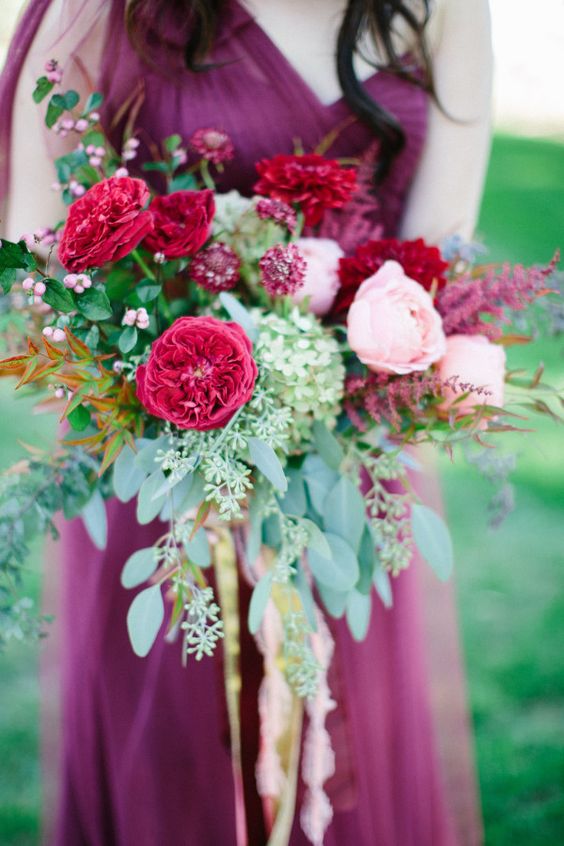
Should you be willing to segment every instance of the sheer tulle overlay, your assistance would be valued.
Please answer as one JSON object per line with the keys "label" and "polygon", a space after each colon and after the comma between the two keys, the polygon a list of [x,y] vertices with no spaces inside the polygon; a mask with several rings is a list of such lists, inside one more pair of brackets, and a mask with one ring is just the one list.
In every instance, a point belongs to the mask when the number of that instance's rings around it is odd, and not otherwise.
{"label": "sheer tulle overlay", "polygon": [[[132,596],[119,585],[119,574],[128,554],[156,539],[160,526],[137,527],[133,507],[111,502],[109,506],[109,543],[105,553],[93,549],[79,520],[65,526],[58,554],[62,595],[56,635],[48,646],[45,677],[52,680],[55,663],[63,669],[58,822],[49,842],[61,846],[149,846],[159,843],[196,846],[235,844],[235,814],[221,658],[180,666],[180,645],[160,638],[146,660],[132,655],[124,620]],[[452,589],[438,584],[417,557],[409,570],[394,581],[394,608],[387,610],[375,600],[368,636],[362,644],[353,643],[344,621],[330,621],[335,652],[328,683],[337,705],[326,721],[336,755],[336,772],[326,787],[336,813],[323,842],[328,846],[447,846],[481,842]],[[328,153],[335,156],[361,156],[374,147],[368,129],[353,119],[343,99],[325,107],[241,6],[229,2],[214,48],[214,68],[199,74],[164,74],[142,65],[130,47],[123,25],[123,6],[120,0],[112,4],[98,85],[108,97],[104,118],[108,126],[133,91],[142,98],[137,120],[144,148],[175,131],[187,136],[201,126],[216,126],[230,133],[238,154],[221,179],[220,190],[253,191],[255,161],[278,152],[292,152],[295,137],[311,150],[336,127],[341,129]],[[365,83],[369,93],[401,121],[408,141],[384,185],[378,202],[368,209],[372,231],[396,232],[425,136],[427,103],[425,93],[386,72],[378,72]],[[251,846],[266,842],[262,805],[253,789],[254,765],[259,751],[257,696],[263,661],[250,636],[242,644],[243,683],[242,712],[247,816]],[[23,18],[0,85],[0,187],[5,198],[8,184],[10,117],[16,83],[26,55],[39,59],[33,39],[50,0],[32,0]],[[70,4],[62,27],[66,42],[76,25],[76,46],[87,52],[88,29],[80,15],[93,19],[98,2]],[[435,475],[430,469],[413,479],[425,501],[438,501]],[[332,225],[349,249],[359,222],[343,215]],[[306,846],[298,810],[290,841],[291,846]],[[56,55],[56,35],[44,57]],[[249,596],[242,587],[242,617]],[[50,759],[53,743],[45,744]],[[366,203],[361,214],[366,225]]]}

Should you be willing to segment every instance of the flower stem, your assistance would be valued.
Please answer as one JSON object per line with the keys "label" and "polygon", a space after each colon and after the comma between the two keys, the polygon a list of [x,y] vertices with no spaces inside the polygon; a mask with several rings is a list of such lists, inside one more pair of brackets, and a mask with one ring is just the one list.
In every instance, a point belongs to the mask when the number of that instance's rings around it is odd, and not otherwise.
{"label": "flower stem", "polygon": [[133,250],[131,255],[145,275],[153,281],[157,281],[154,273],[149,267],[141,255],[138,250]]}

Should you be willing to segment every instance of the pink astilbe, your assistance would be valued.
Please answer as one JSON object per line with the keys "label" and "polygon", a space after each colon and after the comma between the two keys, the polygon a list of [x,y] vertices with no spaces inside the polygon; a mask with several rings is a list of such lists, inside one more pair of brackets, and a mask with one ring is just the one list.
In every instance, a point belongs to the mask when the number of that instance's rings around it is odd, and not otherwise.
{"label": "pink astilbe", "polygon": [[402,414],[414,420],[421,419],[424,413],[426,402],[440,399],[447,387],[455,394],[473,393],[486,397],[492,393],[484,386],[479,386],[466,382],[461,382],[458,375],[454,375],[443,381],[435,372],[419,373],[415,372],[401,376],[393,376],[381,373],[370,373],[365,376],[352,375],[345,382],[345,409],[352,424],[361,431],[366,431],[365,414],[377,423],[387,422],[398,432],[402,427]]}
{"label": "pink astilbe", "polygon": [[547,290],[547,279],[553,272],[560,257],[556,254],[550,264],[545,268],[504,265],[500,269],[496,266],[488,267],[483,276],[475,278],[470,271],[449,284],[437,294],[436,307],[443,319],[443,328],[446,335],[459,334],[475,335],[482,334],[492,340],[499,339],[503,333],[503,326],[511,321],[507,311],[521,311]]}

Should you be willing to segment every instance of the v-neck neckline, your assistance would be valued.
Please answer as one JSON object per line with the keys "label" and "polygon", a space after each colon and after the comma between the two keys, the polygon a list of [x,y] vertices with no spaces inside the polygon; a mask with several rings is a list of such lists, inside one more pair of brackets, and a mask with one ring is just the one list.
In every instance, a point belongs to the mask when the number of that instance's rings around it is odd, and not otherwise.
{"label": "v-neck neckline", "polygon": [[[331,111],[342,107],[346,101],[343,94],[330,103],[325,103],[317,93],[299,72],[252,14],[243,4],[240,0],[230,0],[240,16],[242,21],[253,27],[255,32],[272,52],[278,62],[282,66],[286,73],[293,77],[295,81],[301,88],[310,101],[319,109]],[[373,74],[362,81],[362,85],[371,85],[384,71],[376,70]]]}

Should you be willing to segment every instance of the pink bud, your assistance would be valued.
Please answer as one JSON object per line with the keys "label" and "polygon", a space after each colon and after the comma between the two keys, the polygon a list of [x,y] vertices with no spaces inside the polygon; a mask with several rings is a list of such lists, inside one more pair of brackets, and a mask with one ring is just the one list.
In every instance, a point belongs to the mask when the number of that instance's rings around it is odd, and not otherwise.
{"label": "pink bud", "polygon": [[53,336],[53,331],[54,333],[53,327],[49,326],[46,326],[42,331],[43,335],[48,338]]}
{"label": "pink bud", "polygon": [[61,138],[65,138],[68,134],[67,130],[63,129],[61,129],[58,133],[58,134]]}
{"label": "pink bud", "polygon": [[92,122],[98,122],[100,119],[100,113],[94,111],[90,113],[89,117]]}
{"label": "pink bud", "polygon": [[118,373],[118,374],[122,372],[124,364],[124,362],[119,360],[118,360],[114,362],[112,367],[113,367],[114,372]]}
{"label": "pink bud", "polygon": [[57,389],[56,387],[54,394],[57,399],[63,399],[65,395],[65,393],[64,388],[60,387],[58,387]]}
{"label": "pink bud", "polygon": [[186,151],[182,149],[178,149],[174,154],[174,160],[177,165],[182,165],[186,163],[188,158]]}
{"label": "pink bud", "polygon": [[154,261],[158,264],[162,264],[164,263],[166,259],[164,253],[160,252],[156,252],[154,255]]}
{"label": "pink bud", "polygon": [[55,328],[53,331],[53,341],[57,342],[61,342],[65,340],[65,331],[59,328]]}
{"label": "pink bud", "polygon": [[35,284],[35,280],[31,277],[28,277],[23,280],[22,285],[23,289],[27,291],[28,291],[32,290]]}
{"label": "pink bud", "polygon": [[38,305],[42,303],[42,297],[39,295],[35,295],[33,298],[33,300],[34,304]]}
{"label": "pink bud", "polygon": [[137,314],[135,309],[127,309],[124,315],[122,322],[124,325],[133,326],[135,325]]}
{"label": "pink bud", "polygon": [[72,194],[77,197],[83,196],[86,191],[85,187],[79,184],[77,184],[77,186],[73,189],[72,190]]}
{"label": "pink bud", "polygon": [[85,150],[86,154],[91,155],[95,154],[96,150],[96,149],[95,145],[91,144],[90,144],[86,146]]}
{"label": "pink bud", "polygon": [[137,154],[135,150],[129,150],[125,149],[122,154],[122,159],[125,161],[130,161],[136,158]]}
{"label": "pink bud", "polygon": [[102,157],[105,155],[106,151],[104,147],[102,146],[98,146],[95,151],[96,155]]}
{"label": "pink bud", "polygon": [[90,277],[85,274],[78,274],[77,278],[77,282],[81,285],[83,289],[90,288],[92,285],[92,281]]}
{"label": "pink bud", "polygon": [[75,293],[79,294],[84,292],[84,288],[82,285],[78,284],[74,287]]}
{"label": "pink bud", "polygon": [[117,177],[126,177],[130,174],[129,173],[128,169],[125,167],[119,167],[115,172],[114,176]]}
{"label": "pink bud", "polygon": [[35,283],[34,290],[34,294],[41,297],[46,291],[46,286],[44,282],[40,281]]}
{"label": "pink bud", "polygon": [[61,121],[61,125],[63,129],[71,131],[74,128],[75,124],[74,120],[70,118],[66,118]]}
{"label": "pink bud", "polygon": [[140,143],[139,139],[132,137],[127,140],[125,144],[125,147],[129,149],[136,149],[139,147]]}
{"label": "pink bud", "polygon": [[78,132],[83,132],[87,129],[89,125],[87,120],[84,118],[80,118],[76,123],[74,128]]}
{"label": "pink bud", "polygon": [[101,157],[96,156],[92,156],[89,158],[89,162],[93,167],[97,167],[101,165],[102,161]]}
{"label": "pink bud", "polygon": [[68,274],[63,278],[63,283],[65,287],[71,289],[75,288],[77,282],[77,278],[78,278],[76,274]]}

